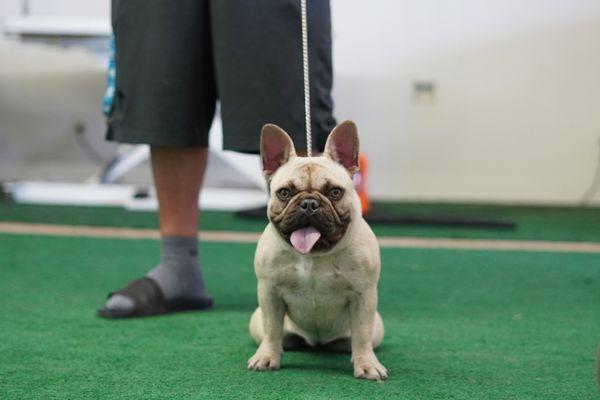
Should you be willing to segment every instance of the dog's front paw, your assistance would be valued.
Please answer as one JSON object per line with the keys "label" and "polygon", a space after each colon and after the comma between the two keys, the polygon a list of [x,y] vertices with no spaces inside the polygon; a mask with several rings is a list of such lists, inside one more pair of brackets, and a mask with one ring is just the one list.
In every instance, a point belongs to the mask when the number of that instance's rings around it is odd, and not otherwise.
{"label": "dog's front paw", "polygon": [[358,356],[353,356],[354,372],[354,376],[357,378],[361,378],[375,380],[379,381],[387,379],[388,375],[387,369],[380,363],[374,353],[370,352],[372,353]]}
{"label": "dog's front paw", "polygon": [[248,361],[248,369],[256,371],[271,370],[277,370],[280,368],[281,360],[281,354],[277,352],[272,352],[259,349]]}

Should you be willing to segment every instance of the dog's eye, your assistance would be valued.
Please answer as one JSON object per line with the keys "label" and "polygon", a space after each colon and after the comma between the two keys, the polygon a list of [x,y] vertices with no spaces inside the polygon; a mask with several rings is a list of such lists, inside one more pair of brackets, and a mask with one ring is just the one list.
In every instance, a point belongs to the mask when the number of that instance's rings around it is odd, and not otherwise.
{"label": "dog's eye", "polygon": [[286,188],[282,188],[277,191],[277,196],[280,200],[284,201],[289,199],[291,195],[291,193],[290,189]]}
{"label": "dog's eye", "polygon": [[342,188],[334,187],[329,190],[328,195],[331,199],[336,200],[340,199],[344,193]]}

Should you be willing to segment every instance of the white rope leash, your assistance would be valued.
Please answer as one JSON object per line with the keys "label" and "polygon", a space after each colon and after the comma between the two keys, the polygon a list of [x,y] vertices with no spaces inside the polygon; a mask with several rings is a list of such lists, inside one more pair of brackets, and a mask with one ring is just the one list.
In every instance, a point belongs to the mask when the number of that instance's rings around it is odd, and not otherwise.
{"label": "white rope leash", "polygon": [[305,123],[307,150],[307,156],[312,157],[312,136],[311,121],[310,98],[309,64],[308,57],[307,9],[306,0],[301,0],[301,17],[302,39],[303,72],[304,84],[304,101]]}

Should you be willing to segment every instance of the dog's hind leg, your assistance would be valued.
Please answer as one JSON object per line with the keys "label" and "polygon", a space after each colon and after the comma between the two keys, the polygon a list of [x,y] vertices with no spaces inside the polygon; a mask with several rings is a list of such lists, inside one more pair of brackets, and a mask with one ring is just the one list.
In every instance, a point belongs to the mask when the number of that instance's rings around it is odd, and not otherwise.
{"label": "dog's hind leg", "polygon": [[[308,345],[308,344],[304,337],[296,331],[287,314],[284,319],[284,327],[283,348],[286,350],[304,347]],[[258,346],[261,342],[264,336],[264,330],[262,322],[262,311],[259,306],[254,312],[250,320],[249,327],[250,335]]]}
{"label": "dog's hind leg", "polygon": [[250,335],[257,345],[260,345],[264,336],[264,331],[262,323],[262,312],[259,306],[254,312],[251,317],[249,324],[249,331]]}
{"label": "dog's hind leg", "polygon": [[376,310],[375,315],[373,328],[372,341],[373,349],[377,349],[383,340],[385,330],[384,329],[384,325],[381,317],[379,313]]}

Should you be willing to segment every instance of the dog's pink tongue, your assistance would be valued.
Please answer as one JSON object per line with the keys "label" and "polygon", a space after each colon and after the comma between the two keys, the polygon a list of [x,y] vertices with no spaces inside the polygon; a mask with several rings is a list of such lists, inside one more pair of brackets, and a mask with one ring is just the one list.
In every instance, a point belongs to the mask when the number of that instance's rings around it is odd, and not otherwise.
{"label": "dog's pink tongue", "polygon": [[290,240],[293,246],[296,250],[302,254],[308,254],[321,235],[321,233],[313,227],[309,226],[309,227],[299,229],[295,231],[291,234]]}

